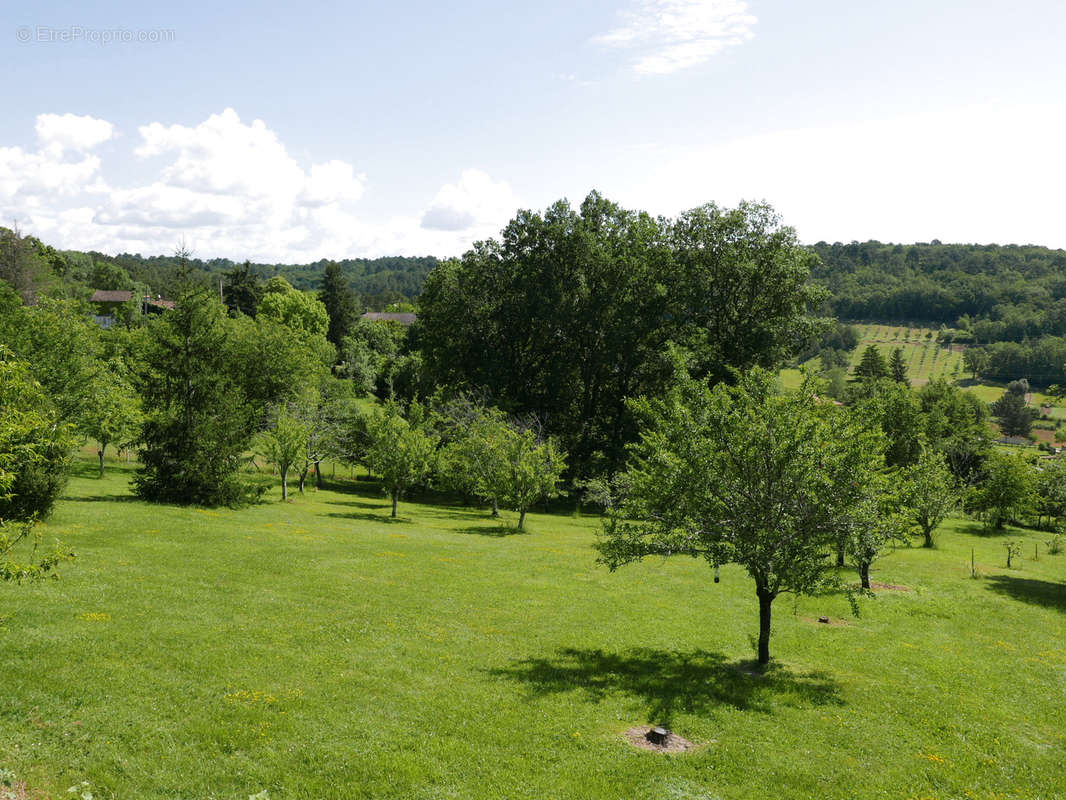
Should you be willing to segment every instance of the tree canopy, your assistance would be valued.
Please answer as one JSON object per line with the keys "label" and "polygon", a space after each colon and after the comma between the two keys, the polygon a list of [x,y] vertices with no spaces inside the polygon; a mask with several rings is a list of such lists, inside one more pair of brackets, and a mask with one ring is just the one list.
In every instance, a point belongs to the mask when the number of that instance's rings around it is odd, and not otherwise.
{"label": "tree canopy", "polygon": [[828,555],[864,496],[882,460],[877,433],[844,410],[818,401],[808,385],[796,393],[778,394],[771,374],[757,370],[743,376],[735,386],[720,384],[713,389],[684,375],[663,400],[642,400],[634,404],[646,423],[623,483],[628,489],[607,522],[598,547],[602,562],[612,569],[647,556],[684,554],[703,558],[713,565],[735,562],[743,566],[754,581],[760,609],[758,660],[763,665],[769,660],[771,602],[783,592],[806,594],[817,591],[830,578]]}
{"label": "tree canopy", "polygon": [[660,392],[671,374],[666,352],[671,341],[688,349],[691,370],[709,382],[730,378],[729,369],[777,365],[821,327],[810,311],[820,294],[807,281],[812,257],[767,205],[744,204],[733,210],[704,205],[672,221],[625,209],[592,192],[576,210],[561,200],[542,213],[520,211],[498,238],[480,242],[460,259],[442,263],[427,277],[417,328],[428,374],[436,383],[481,388],[507,413],[535,415],[570,454],[574,474],[611,471],[621,466],[625,444],[636,437],[636,423],[625,399]]}

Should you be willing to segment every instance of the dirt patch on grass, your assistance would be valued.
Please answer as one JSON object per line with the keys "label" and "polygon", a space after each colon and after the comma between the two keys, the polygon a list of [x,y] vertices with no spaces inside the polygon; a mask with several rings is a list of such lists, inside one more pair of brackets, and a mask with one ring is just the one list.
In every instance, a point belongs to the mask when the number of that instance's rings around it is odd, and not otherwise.
{"label": "dirt patch on grass", "polygon": [[871,581],[871,589],[879,589],[893,591],[909,592],[910,588],[903,585]]}
{"label": "dirt patch on grass", "polygon": [[842,618],[822,617],[807,617],[805,616],[800,618],[806,622],[818,625],[824,625],[828,627],[842,627],[850,624],[847,620]]}
{"label": "dirt patch on grass", "polygon": [[646,737],[648,733],[655,726],[643,725],[633,727],[625,731],[624,736],[632,746],[648,751],[662,753],[681,753],[691,751],[699,746],[675,733],[671,732],[664,742],[660,744],[655,744]]}

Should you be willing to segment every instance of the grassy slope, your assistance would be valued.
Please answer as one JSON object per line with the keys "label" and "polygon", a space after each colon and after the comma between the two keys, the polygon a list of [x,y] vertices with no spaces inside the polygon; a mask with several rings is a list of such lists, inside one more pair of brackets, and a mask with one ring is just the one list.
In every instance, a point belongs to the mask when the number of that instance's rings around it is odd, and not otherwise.
{"label": "grassy slope", "polygon": [[[909,585],[913,592],[884,591],[844,626],[810,623],[817,615],[848,616],[841,598],[779,599],[772,646],[779,665],[768,677],[752,677],[736,667],[750,655],[757,613],[750,579],[732,567],[715,586],[705,565],[690,560],[652,561],[611,574],[593,563],[594,519],[532,515],[527,535],[509,535],[477,511],[401,504],[401,521],[389,523],[381,496],[327,491],[235,512],[155,507],[125,500],[127,472],[96,480],[87,466],[46,528],[75,547],[80,556],[59,581],[27,587],[0,586],[0,764],[58,798],[76,781],[87,780],[98,798],[241,798],[267,788],[270,798],[648,798],[1053,797],[1061,787],[1064,732],[1066,556],[1043,556],[1006,572],[1002,538],[977,535],[970,523],[954,521],[936,551],[901,549],[875,565],[875,580]],[[633,751],[620,737],[627,726],[660,721],[705,747],[680,757]],[[968,578],[971,545],[985,578]]]}

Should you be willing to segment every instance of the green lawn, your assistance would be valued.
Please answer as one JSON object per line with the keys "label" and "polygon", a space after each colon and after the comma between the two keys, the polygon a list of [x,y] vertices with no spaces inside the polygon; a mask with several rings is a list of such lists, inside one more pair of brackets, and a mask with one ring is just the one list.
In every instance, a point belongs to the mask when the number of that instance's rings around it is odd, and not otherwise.
{"label": "green lawn", "polygon": [[[85,463],[47,527],[80,554],[58,581],[32,586],[0,586],[0,763],[46,797],[71,797],[66,788],[85,780],[96,798],[245,799],[266,789],[268,798],[1045,798],[1061,796],[1066,735],[1065,555],[1030,560],[1039,535],[1028,535],[1019,569],[1004,570],[1004,536],[983,536],[972,522],[954,521],[935,550],[901,549],[875,564],[873,580],[907,586],[911,591],[881,590],[856,620],[841,597],[778,600],[772,649],[777,664],[766,677],[747,672],[758,614],[751,581],[737,568],[724,568],[720,585],[700,562],[652,560],[612,574],[594,564],[595,518],[531,514],[528,534],[518,535],[475,510],[401,503],[399,522],[389,522],[386,499],[372,491],[325,491],[236,511],[151,506],[128,500],[125,470],[98,481]],[[622,736],[629,727],[654,721],[703,746],[687,754],[666,756],[632,749]],[[971,546],[983,578],[969,578]],[[819,625],[820,614],[846,624]]]}
{"label": "green lawn", "polygon": [[953,381],[966,377],[962,362],[962,348],[958,346],[951,348],[936,344],[937,330],[918,326],[892,325],[857,323],[855,327],[863,334],[859,345],[853,353],[852,370],[858,364],[864,349],[872,343],[888,361],[894,348],[901,348],[911,382],[915,386],[923,385],[936,377]]}

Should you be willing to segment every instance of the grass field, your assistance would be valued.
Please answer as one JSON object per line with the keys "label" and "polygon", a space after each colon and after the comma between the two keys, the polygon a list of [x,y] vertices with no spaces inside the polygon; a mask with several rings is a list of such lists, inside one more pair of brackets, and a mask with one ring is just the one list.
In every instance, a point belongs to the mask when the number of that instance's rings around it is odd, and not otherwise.
{"label": "grass field", "polygon": [[[936,329],[915,326],[861,323],[851,323],[861,334],[861,340],[857,348],[853,351],[851,369],[857,366],[866,347],[872,344],[878,349],[887,361],[896,347],[901,348],[912,385],[920,386],[938,377],[953,381],[965,378],[961,346],[946,347],[936,343]],[[818,359],[813,359],[811,364],[818,367]]]}
{"label": "grass field", "polygon": [[[401,503],[399,521],[389,522],[387,501],[363,482],[237,511],[150,506],[128,499],[125,467],[100,481],[85,462],[46,529],[79,552],[60,581],[24,587],[0,585],[0,762],[43,797],[64,798],[69,787],[86,780],[95,798],[549,798],[1045,798],[1061,796],[1066,745],[1066,586],[1066,556],[1031,555],[1046,534],[1011,533],[1026,540],[1019,568],[1004,570],[1004,537],[984,535],[972,522],[953,520],[936,550],[900,549],[875,564],[873,579],[910,590],[881,590],[854,619],[841,597],[781,598],[775,606],[772,671],[762,677],[746,670],[758,616],[751,581],[737,568],[725,568],[717,586],[700,562],[653,560],[612,573],[594,563],[595,518],[533,514],[521,536],[476,510]],[[700,746],[679,756],[634,750],[622,736],[627,728],[663,722]],[[972,546],[982,578],[968,577]],[[841,624],[818,624],[820,614]]]}

